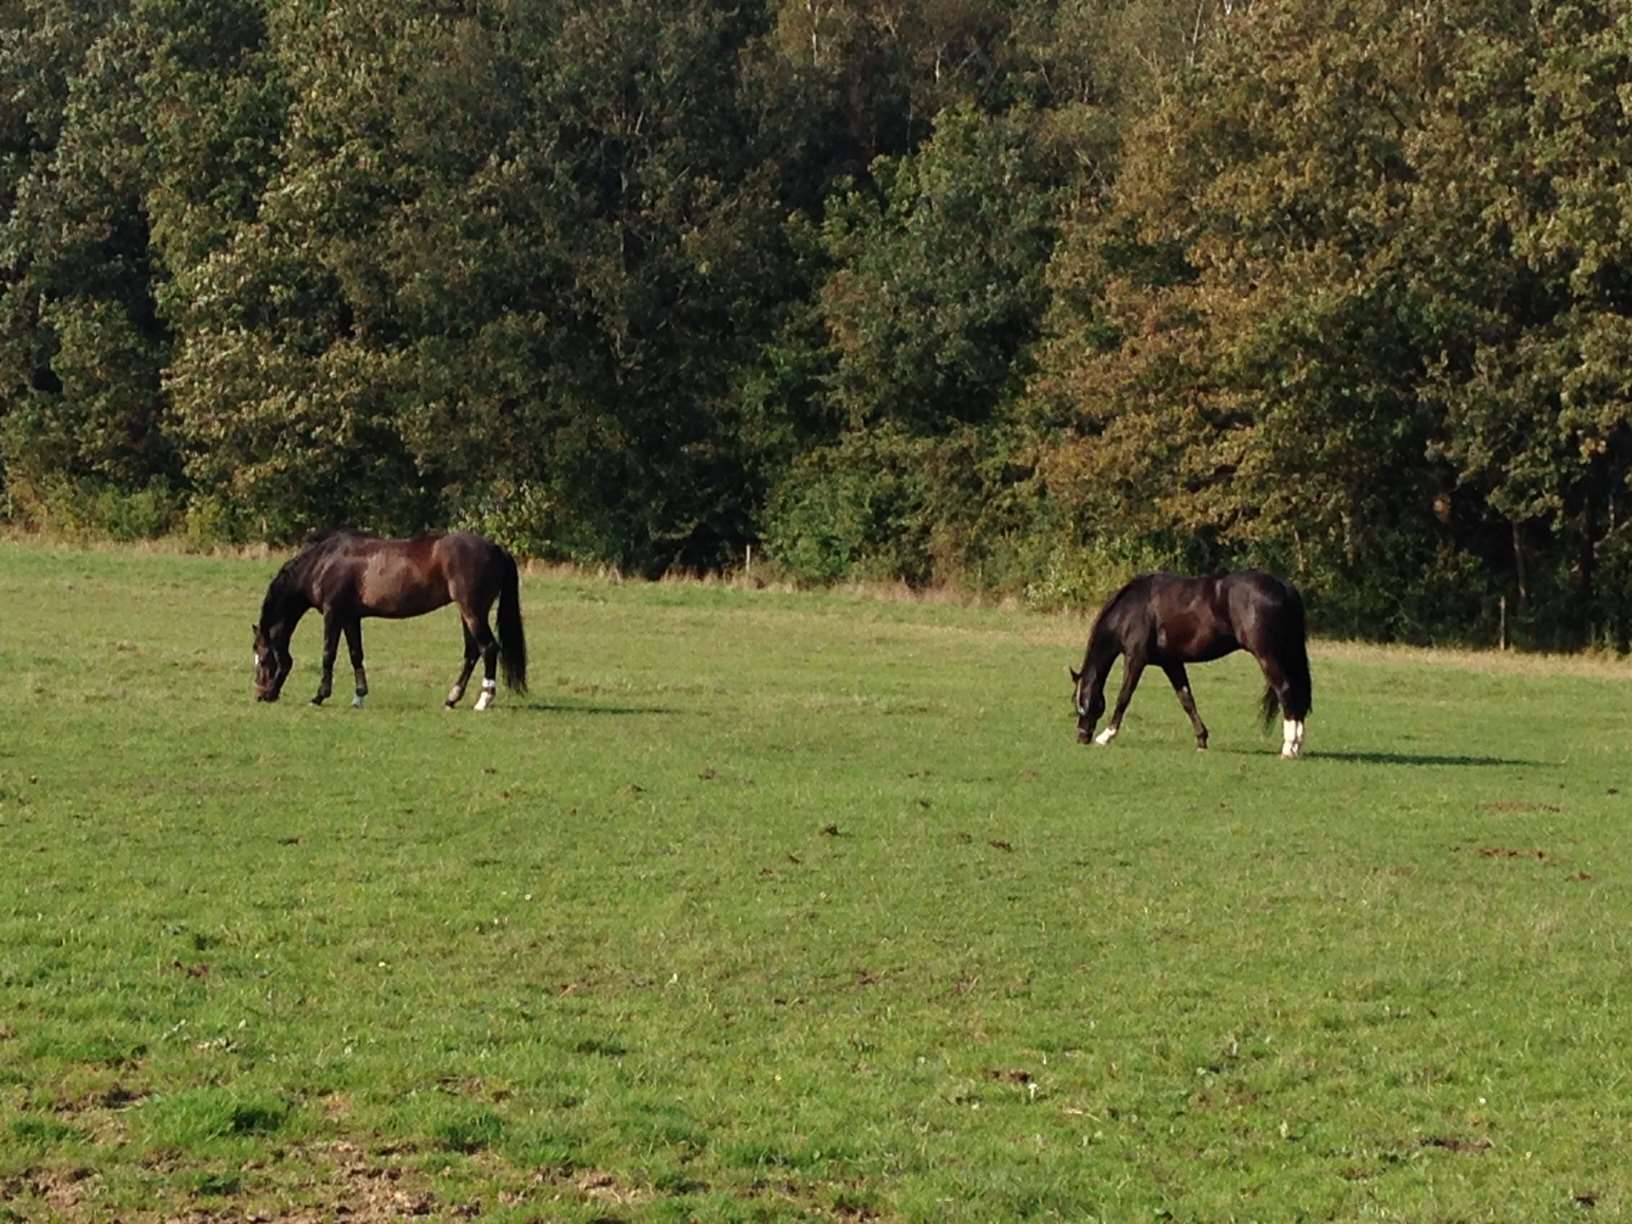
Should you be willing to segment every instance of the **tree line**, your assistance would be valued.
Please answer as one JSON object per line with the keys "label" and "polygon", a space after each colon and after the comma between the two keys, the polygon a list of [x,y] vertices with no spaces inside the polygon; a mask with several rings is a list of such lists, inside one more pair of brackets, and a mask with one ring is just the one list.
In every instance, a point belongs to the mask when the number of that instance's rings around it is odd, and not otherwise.
{"label": "tree line", "polygon": [[949,582],[1051,605],[1091,603],[1136,569],[1267,566],[1298,581],[1324,631],[1419,640],[1492,641],[1502,616],[1520,643],[1628,647],[1632,618],[1632,11],[1613,3],[1540,0],[797,0],[15,0],[0,11],[0,479],[11,520],[127,536],[179,532],[203,542],[285,541],[341,521],[395,533],[458,523],[488,533],[522,554],[654,572],[733,566],[750,546],[793,578]]}

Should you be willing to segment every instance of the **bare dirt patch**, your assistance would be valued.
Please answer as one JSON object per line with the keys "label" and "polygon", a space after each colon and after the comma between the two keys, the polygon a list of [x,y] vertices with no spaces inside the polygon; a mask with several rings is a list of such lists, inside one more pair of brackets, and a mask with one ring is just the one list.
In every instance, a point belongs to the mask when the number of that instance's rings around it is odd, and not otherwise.
{"label": "bare dirt patch", "polygon": [[498,1202],[506,1207],[539,1206],[545,1201],[558,1202],[568,1198],[605,1207],[634,1207],[651,1201],[654,1195],[651,1189],[621,1181],[610,1173],[592,1168],[557,1168],[541,1168],[533,1174],[527,1189],[507,1190],[498,1195]]}
{"label": "bare dirt patch", "polygon": [[579,1171],[573,1182],[574,1187],[587,1201],[618,1206],[632,1206],[648,1201],[651,1197],[651,1192],[643,1188],[621,1183],[609,1173],[592,1169]]}
{"label": "bare dirt patch", "polygon": [[82,1210],[93,1196],[99,1179],[93,1171],[80,1168],[60,1169],[31,1169],[16,1177],[0,1179],[0,1202],[26,1204],[31,1200],[49,1209],[51,1218],[86,1218]]}
{"label": "bare dirt patch", "polygon": [[1026,1085],[1032,1083],[1034,1078],[1028,1071],[1021,1069],[987,1069],[986,1074],[989,1079],[1020,1085]]}
{"label": "bare dirt patch", "polygon": [[291,1210],[288,1214],[266,1217],[294,1224],[316,1224],[320,1221],[345,1220],[365,1223],[409,1218],[444,1217],[458,1213],[453,1205],[443,1204],[428,1187],[423,1173],[389,1162],[389,1154],[368,1153],[351,1142],[341,1141],[329,1148],[334,1164],[331,1174],[316,1188],[317,1207]]}

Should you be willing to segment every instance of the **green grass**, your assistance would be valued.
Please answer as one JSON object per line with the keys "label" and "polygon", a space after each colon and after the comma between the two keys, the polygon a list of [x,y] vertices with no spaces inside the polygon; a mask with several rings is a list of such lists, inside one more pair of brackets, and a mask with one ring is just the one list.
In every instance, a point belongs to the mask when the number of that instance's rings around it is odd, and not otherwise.
{"label": "green grass", "polygon": [[851,597],[529,576],[523,586],[534,691],[482,715],[440,709],[460,648],[453,613],[366,626],[369,709],[350,711],[344,659],[330,708],[311,709],[319,626],[303,624],[284,703],[253,703],[248,630],[275,562],[67,550],[7,540],[0,553],[0,1219],[148,1219],[466,1213],[496,1220],[1021,1219],[1556,1219],[1632,1212],[1632,841],[1628,669],[1317,645],[1308,758],[1284,763],[1253,720],[1261,681],[1243,657],[1191,669],[1214,748],[1202,755],[1161,677],[1144,684],[1114,748],[1076,746],[1065,665],[1081,660],[1082,620]]}

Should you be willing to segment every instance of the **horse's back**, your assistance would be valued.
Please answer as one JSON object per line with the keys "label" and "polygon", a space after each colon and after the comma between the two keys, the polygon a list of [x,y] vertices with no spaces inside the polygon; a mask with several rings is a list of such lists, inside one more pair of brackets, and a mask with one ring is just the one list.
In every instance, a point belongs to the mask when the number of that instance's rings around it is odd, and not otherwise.
{"label": "horse's back", "polygon": [[1235,650],[1215,607],[1208,580],[1162,571],[1136,575],[1108,600],[1097,617],[1090,637],[1115,642],[1123,652],[1136,654],[1155,662],[1166,660],[1201,661]]}
{"label": "horse's back", "polygon": [[1220,597],[1218,578],[1208,576],[1190,576],[1164,572],[1145,575],[1144,602],[1149,606],[1154,636],[1154,660],[1182,662],[1207,662],[1231,653],[1240,647]]}
{"label": "horse's back", "polygon": [[1283,609],[1302,608],[1302,598],[1296,587],[1282,578],[1264,571],[1252,569],[1227,574],[1219,579],[1221,589],[1234,607],[1250,603],[1262,608]]}
{"label": "horse's back", "polygon": [[421,615],[453,602],[497,597],[507,573],[508,553],[483,537],[467,531],[431,532],[407,538],[389,538],[342,526],[309,537],[301,553],[288,564],[299,571],[307,598],[315,607],[349,609],[357,615],[396,618]]}
{"label": "horse's back", "polygon": [[448,604],[453,598],[444,568],[437,555],[442,537],[438,532],[409,538],[384,538],[357,533],[345,546],[353,569],[354,597],[359,615],[395,618],[417,616]]}
{"label": "horse's back", "polygon": [[379,568],[414,567],[428,572],[466,572],[491,566],[501,550],[486,538],[469,531],[432,531],[409,537],[391,538],[347,528],[323,532],[309,541],[307,549],[354,559]]}
{"label": "horse's back", "polygon": [[1219,581],[1227,605],[1229,618],[1243,644],[1257,654],[1275,644],[1303,641],[1305,634],[1305,619],[1302,598],[1296,587],[1275,575],[1260,570],[1247,570],[1227,575]]}
{"label": "horse's back", "polygon": [[1102,630],[1119,640],[1124,649],[1143,649],[1153,661],[1207,662],[1244,647],[1256,654],[1266,643],[1304,634],[1302,602],[1296,589],[1278,577],[1257,569],[1230,573],[1196,576],[1161,571],[1142,574],[1129,581],[1106,603],[1096,623],[1096,632]]}
{"label": "horse's back", "polygon": [[452,563],[474,564],[488,562],[497,551],[497,546],[484,537],[472,532],[460,530],[423,536],[417,539],[429,541],[437,558],[445,564]]}

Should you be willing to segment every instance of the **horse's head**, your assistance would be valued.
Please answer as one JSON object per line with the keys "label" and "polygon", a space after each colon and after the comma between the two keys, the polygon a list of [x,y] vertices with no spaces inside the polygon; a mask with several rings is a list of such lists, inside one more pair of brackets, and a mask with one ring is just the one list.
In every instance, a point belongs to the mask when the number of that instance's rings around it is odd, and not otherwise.
{"label": "horse's head", "polygon": [[1093,741],[1095,727],[1106,706],[1102,685],[1095,684],[1090,674],[1091,669],[1085,663],[1085,670],[1081,672],[1068,668],[1074,687],[1074,699],[1077,715],[1077,739],[1079,743],[1087,744]]}
{"label": "horse's head", "polygon": [[253,642],[256,700],[270,702],[278,700],[283,684],[292,669],[293,660],[289,650],[289,635],[285,633],[268,633],[262,625],[253,625]]}

